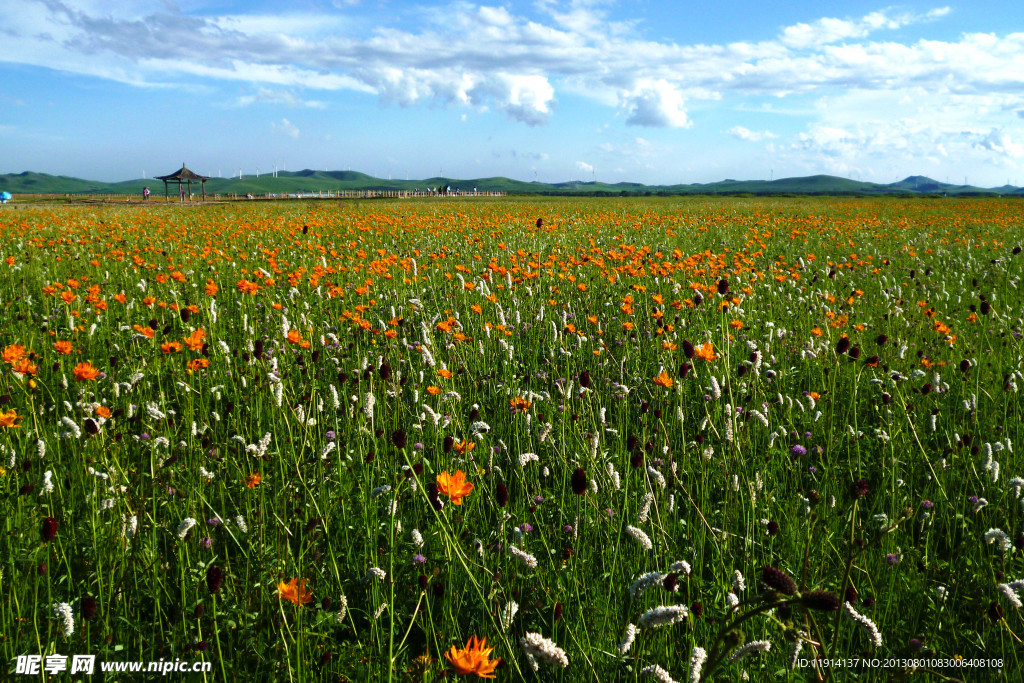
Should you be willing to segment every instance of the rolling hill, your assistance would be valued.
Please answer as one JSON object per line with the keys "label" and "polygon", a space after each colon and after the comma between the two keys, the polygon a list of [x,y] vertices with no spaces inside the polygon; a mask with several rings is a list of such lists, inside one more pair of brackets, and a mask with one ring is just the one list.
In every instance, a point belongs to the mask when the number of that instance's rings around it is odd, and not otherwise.
{"label": "rolling hill", "polygon": [[[817,175],[770,180],[740,180],[728,179],[712,183],[653,185],[625,182],[613,183],[569,181],[557,183],[530,182],[501,177],[466,179],[435,177],[418,180],[383,179],[354,171],[323,171],[306,169],[299,171],[244,176],[240,178],[213,178],[206,183],[207,194],[287,194],[349,190],[413,190],[447,186],[465,191],[505,192],[511,194],[566,195],[639,195],[655,194],[688,195],[694,194],[709,195],[875,195],[1024,196],[1024,189],[1007,185],[995,189],[943,183],[924,176],[912,176],[891,184],[865,182],[829,175]],[[138,179],[109,183],[26,171],[21,173],[0,175],[0,190],[16,194],[140,194],[147,184],[158,198],[162,193],[162,182],[154,179]]]}

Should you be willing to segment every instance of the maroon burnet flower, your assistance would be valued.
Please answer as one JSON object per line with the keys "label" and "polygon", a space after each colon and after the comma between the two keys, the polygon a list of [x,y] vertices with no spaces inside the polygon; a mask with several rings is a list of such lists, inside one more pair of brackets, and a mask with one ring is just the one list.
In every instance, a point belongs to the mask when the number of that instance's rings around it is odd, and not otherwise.
{"label": "maroon burnet flower", "polygon": [[761,581],[770,588],[780,593],[791,596],[797,594],[797,586],[794,580],[783,571],[771,566],[766,566],[761,569]]}
{"label": "maroon burnet flower", "polygon": [[586,491],[588,483],[586,473],[582,467],[577,467],[574,471],[571,477],[571,488],[576,495],[583,495]]}
{"label": "maroon burnet flower", "polygon": [[91,621],[95,616],[97,609],[97,604],[95,599],[90,596],[82,597],[81,606],[81,614],[84,621]]}
{"label": "maroon burnet flower", "polygon": [[499,482],[496,487],[495,496],[498,505],[503,508],[507,505],[509,498],[507,487],[503,482]]}
{"label": "maroon burnet flower", "polygon": [[846,353],[850,349],[851,343],[848,337],[843,337],[836,343],[836,353],[841,355]]}
{"label": "maroon burnet flower", "polygon": [[56,537],[59,527],[59,521],[53,517],[48,517],[43,520],[41,527],[41,537],[44,542],[50,542]]}
{"label": "maroon burnet flower", "polygon": [[857,479],[851,486],[850,490],[851,496],[855,499],[859,499],[865,497],[869,491],[869,483],[864,479]]}
{"label": "maroon burnet flower", "polygon": [[210,592],[214,594],[220,590],[224,576],[223,571],[215,565],[211,565],[208,569],[206,575],[206,583]]}
{"label": "maroon burnet flower", "polygon": [[840,609],[841,605],[837,596],[830,592],[822,590],[816,590],[803,593],[800,599],[801,604],[808,609],[822,611],[835,611]]}

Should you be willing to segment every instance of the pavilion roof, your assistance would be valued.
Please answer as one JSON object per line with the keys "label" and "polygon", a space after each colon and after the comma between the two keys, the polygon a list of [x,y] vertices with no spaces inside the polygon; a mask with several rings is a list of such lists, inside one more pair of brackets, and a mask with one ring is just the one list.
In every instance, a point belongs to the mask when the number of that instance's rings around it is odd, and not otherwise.
{"label": "pavilion roof", "polygon": [[191,180],[196,181],[200,181],[210,179],[210,177],[200,175],[190,170],[183,164],[181,169],[172,174],[164,176],[158,176],[155,178],[165,181],[187,181]]}

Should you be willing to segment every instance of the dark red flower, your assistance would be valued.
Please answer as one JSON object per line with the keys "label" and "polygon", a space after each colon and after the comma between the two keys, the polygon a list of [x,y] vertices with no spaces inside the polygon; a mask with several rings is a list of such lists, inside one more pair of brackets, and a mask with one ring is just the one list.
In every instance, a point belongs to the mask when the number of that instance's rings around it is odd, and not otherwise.
{"label": "dark red flower", "polygon": [[571,488],[576,495],[583,495],[586,491],[588,482],[586,474],[582,467],[577,467],[574,471],[571,477]]}
{"label": "dark red flower", "polygon": [[57,519],[52,517],[48,517],[43,520],[41,527],[41,537],[44,542],[50,542],[56,537],[59,527],[59,523]]}

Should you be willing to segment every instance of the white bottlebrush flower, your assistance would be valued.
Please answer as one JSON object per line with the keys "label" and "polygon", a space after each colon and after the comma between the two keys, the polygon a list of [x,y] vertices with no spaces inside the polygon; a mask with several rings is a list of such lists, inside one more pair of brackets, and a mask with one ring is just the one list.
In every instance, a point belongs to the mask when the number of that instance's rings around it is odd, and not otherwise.
{"label": "white bottlebrush flower", "polygon": [[503,632],[508,632],[513,620],[519,609],[519,605],[514,601],[511,601],[502,608],[499,614],[500,625]]}
{"label": "white bottlebrush flower", "polygon": [[1014,588],[1014,585],[1019,584],[1024,588],[1024,581],[1009,584],[1005,583],[997,585],[997,590],[1003,594],[1012,605],[1019,610],[1023,605]]}
{"label": "white bottlebrush flower", "polygon": [[235,523],[242,533],[247,533],[248,529],[246,521],[243,516],[239,515],[234,519]]}
{"label": "white bottlebrush flower", "polygon": [[53,607],[56,616],[60,619],[63,631],[65,637],[69,637],[74,634],[75,624],[71,606],[67,603],[55,603]]}
{"label": "white bottlebrush flower", "polygon": [[339,600],[339,610],[336,615],[336,620],[338,623],[342,623],[346,614],[348,606],[348,601],[346,596],[342,595]]}
{"label": "white bottlebrush flower", "polygon": [[684,560],[680,560],[673,563],[668,569],[668,573],[682,573],[688,576],[691,574],[691,565]]}
{"label": "white bottlebrush flower", "polygon": [[178,526],[176,533],[179,539],[183,540],[191,529],[195,526],[197,522],[196,519],[190,517],[184,519]]}
{"label": "white bottlebrush flower", "polygon": [[413,544],[418,548],[422,548],[424,544],[424,540],[420,531],[414,528],[411,532],[411,539]]}
{"label": "white bottlebrush flower", "polygon": [[654,495],[652,493],[648,492],[642,500],[638,510],[638,523],[644,523],[648,522],[651,505],[654,499]]}
{"label": "white bottlebrush flower", "polygon": [[551,640],[546,638],[535,632],[530,632],[523,636],[519,642],[525,654],[548,664],[560,666],[564,669],[570,664],[566,653]]}
{"label": "white bottlebrush flower", "polygon": [[373,577],[381,581],[386,580],[387,573],[383,570],[377,567],[372,567],[364,578],[364,581],[370,581]]}
{"label": "white bottlebrush flower", "polygon": [[647,589],[660,583],[664,580],[666,575],[660,572],[654,571],[642,575],[631,583],[628,590],[633,599],[637,598]]}
{"label": "white bottlebrush flower", "polygon": [[212,480],[215,475],[211,472],[205,469],[204,467],[200,466],[199,469],[199,474],[201,478],[208,480]]}
{"label": "white bottlebrush flower", "polygon": [[633,624],[629,623],[621,639],[618,648],[619,655],[624,655],[628,653],[635,639],[637,631],[637,627]]}
{"label": "white bottlebrush flower", "polygon": [[738,593],[745,591],[745,580],[741,572],[737,570],[734,571],[732,587],[733,585],[733,592]]}
{"label": "white bottlebrush flower", "polygon": [[707,659],[707,653],[705,649],[696,646],[691,650],[690,665],[690,683],[698,683],[701,679],[703,667]]}
{"label": "white bottlebrush flower", "polygon": [[368,392],[364,398],[364,404],[363,411],[366,418],[372,421],[374,414],[374,408],[376,400],[372,392]]}
{"label": "white bottlebrush flower", "polygon": [[387,608],[389,604],[385,602],[380,605],[375,611],[373,618],[375,620],[379,619],[380,617]]}
{"label": "white bottlebrush flower", "polygon": [[52,482],[53,473],[51,470],[47,470],[44,474],[42,489],[44,493],[48,494],[53,493],[54,489],[53,480]]}
{"label": "white bottlebrush flower", "polygon": [[638,528],[627,524],[626,529],[627,533],[641,546],[644,551],[649,551],[653,548],[653,544],[648,535]]}
{"label": "white bottlebrush flower", "polygon": [[138,517],[134,515],[130,517],[122,516],[122,536],[131,541],[136,535],[138,527]]}
{"label": "white bottlebrush flower", "polygon": [[375,498],[374,499],[386,494],[391,491],[391,486],[386,484],[375,488],[371,491],[371,498]]}
{"label": "white bottlebrush flower", "polygon": [[733,592],[729,592],[726,596],[726,600],[728,608],[730,611],[738,607],[740,602],[738,596]]}
{"label": "white bottlebrush flower", "polygon": [[42,439],[38,439],[36,444],[37,448],[38,456],[41,460],[45,457],[46,453],[46,443]]}
{"label": "white bottlebrush flower", "polygon": [[685,605],[672,605],[670,606],[661,606],[650,609],[643,613],[639,619],[637,624],[640,629],[646,630],[674,624],[685,620],[688,614],[688,611]]}
{"label": "white bottlebrush flower", "polygon": [[667,485],[666,481],[664,477],[657,469],[652,466],[648,465],[647,468],[647,472],[650,477],[660,488],[665,489]]}
{"label": "white bottlebrush flower", "polygon": [[986,543],[991,544],[996,543],[1004,554],[1008,552],[1013,546],[1012,541],[1007,533],[997,528],[990,528],[985,534],[984,536]]}
{"label": "white bottlebrush flower", "polygon": [[728,661],[730,664],[738,662],[752,654],[770,651],[771,647],[770,641],[764,640],[760,640],[747,643],[735,651]]}
{"label": "white bottlebrush flower", "polygon": [[856,611],[852,606],[850,602],[845,602],[844,607],[848,615],[861,626],[868,635],[874,647],[878,648],[882,646],[882,636],[877,626],[872,620]]}
{"label": "white bottlebrush flower", "polygon": [[525,467],[528,463],[533,462],[539,462],[539,456],[534,453],[522,453],[518,459],[518,463],[521,468]]}
{"label": "white bottlebrush flower", "polygon": [[508,545],[508,553],[518,560],[522,564],[531,569],[536,569],[538,566],[537,558],[532,555],[519,549],[512,545]]}
{"label": "white bottlebrush flower", "polygon": [[651,678],[661,683],[677,683],[671,676],[668,671],[657,665],[649,665],[641,670],[641,678]]}

